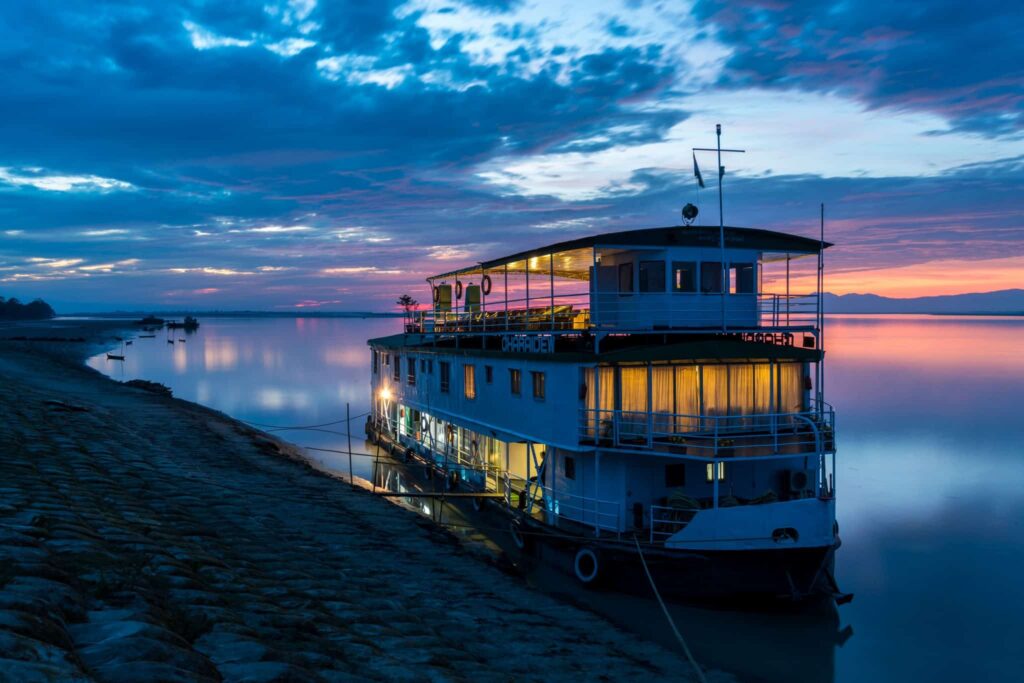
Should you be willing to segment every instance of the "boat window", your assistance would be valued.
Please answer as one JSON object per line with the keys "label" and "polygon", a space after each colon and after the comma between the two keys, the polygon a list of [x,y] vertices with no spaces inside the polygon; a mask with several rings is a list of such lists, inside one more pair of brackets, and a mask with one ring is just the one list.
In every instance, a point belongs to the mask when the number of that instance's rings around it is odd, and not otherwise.
{"label": "boat window", "polygon": [[546,380],[544,372],[533,371],[531,372],[532,380],[532,388],[533,398],[540,400],[544,400],[546,396]]}
{"label": "boat window", "polygon": [[745,294],[754,293],[754,265],[751,263],[735,263],[730,265],[730,293],[735,294]]}
{"label": "boat window", "polygon": [[394,359],[393,374],[393,378],[396,382],[400,382],[401,376],[401,367],[400,356],[395,355]]}
{"label": "boat window", "polygon": [[639,292],[663,292],[666,290],[665,277],[665,261],[641,261],[639,265]]}
{"label": "boat window", "polygon": [[521,394],[521,371],[518,369],[509,369],[510,377],[510,390],[512,394],[517,396]]}
{"label": "boat window", "polygon": [[439,387],[441,393],[449,393],[450,375],[450,363],[443,361],[439,361]]}
{"label": "boat window", "polygon": [[673,291],[677,292],[694,293],[697,291],[696,282],[696,262],[673,262]]}
{"label": "boat window", "polygon": [[415,358],[411,357],[407,359],[407,384],[410,386],[415,386],[416,382],[416,368],[417,366]]}
{"label": "boat window", "polygon": [[564,456],[563,460],[564,466],[564,475],[567,480],[576,480],[576,467],[575,458],[571,456]]}
{"label": "boat window", "polygon": [[378,374],[379,354],[376,350],[372,350],[372,374]]}
{"label": "boat window", "polygon": [[722,293],[722,269],[721,262],[701,262],[701,293]]}
{"label": "boat window", "polygon": [[626,262],[618,265],[618,280],[619,286],[618,291],[621,293],[633,293],[633,262]]}
{"label": "boat window", "polygon": [[464,394],[467,399],[475,399],[476,395],[475,372],[475,365],[468,364],[463,365],[464,375]]}
{"label": "boat window", "polygon": [[487,365],[485,368],[485,380],[487,384],[493,383],[493,366]]}
{"label": "boat window", "polygon": [[685,463],[670,464],[665,466],[665,487],[672,488],[685,486],[686,482],[686,467]]}
{"label": "boat window", "polygon": [[383,364],[386,368],[390,365],[390,360],[391,356],[388,352],[388,354],[384,354],[384,359]]}
{"label": "boat window", "polygon": [[[725,481],[725,463],[721,462],[717,462],[717,477],[719,481]],[[706,463],[706,483],[712,483],[713,479],[713,471],[714,463]]]}

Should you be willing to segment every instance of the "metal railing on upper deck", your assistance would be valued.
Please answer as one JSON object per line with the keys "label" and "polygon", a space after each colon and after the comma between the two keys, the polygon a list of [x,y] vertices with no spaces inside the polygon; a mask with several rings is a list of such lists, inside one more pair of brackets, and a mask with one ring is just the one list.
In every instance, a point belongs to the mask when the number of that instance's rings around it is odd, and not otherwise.
{"label": "metal railing on upper deck", "polygon": [[656,450],[705,458],[763,456],[834,451],[834,412],[831,406],[823,404],[821,410],[815,409],[802,412],[737,415],[701,415],[613,410],[580,409],[579,442],[583,445],[631,450]]}
{"label": "metal railing on upper deck", "polygon": [[[451,335],[455,334],[542,333],[561,334],[595,331],[613,332],[679,330],[719,330],[723,327],[722,296],[717,293],[701,294],[664,292],[619,294],[614,293],[562,293],[550,296],[490,301],[466,309],[444,310],[433,309],[415,312],[406,320],[407,333]],[[726,294],[725,299],[725,328],[736,330],[761,330],[814,329],[818,318],[818,300],[815,295],[755,294]]]}

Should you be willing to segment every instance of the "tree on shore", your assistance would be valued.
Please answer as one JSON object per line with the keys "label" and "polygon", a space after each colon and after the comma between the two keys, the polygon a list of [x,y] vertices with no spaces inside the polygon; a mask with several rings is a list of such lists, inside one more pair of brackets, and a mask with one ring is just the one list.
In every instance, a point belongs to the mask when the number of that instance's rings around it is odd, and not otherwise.
{"label": "tree on shore", "polygon": [[0,295],[0,319],[9,320],[36,320],[53,318],[56,315],[54,311],[47,303],[40,299],[36,299],[27,304],[23,304],[16,298],[6,299]]}

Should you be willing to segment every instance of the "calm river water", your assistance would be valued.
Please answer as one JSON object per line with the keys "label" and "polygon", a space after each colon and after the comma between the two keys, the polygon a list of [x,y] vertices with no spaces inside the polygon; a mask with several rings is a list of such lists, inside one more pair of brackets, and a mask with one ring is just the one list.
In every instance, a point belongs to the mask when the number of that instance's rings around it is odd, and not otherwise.
{"label": "calm river water", "polygon": [[[830,614],[756,614],[673,606],[673,615],[701,664],[734,672],[743,681],[920,681],[1019,680],[1024,674],[1024,580],[1024,319],[915,316],[837,316],[827,319],[826,397],[837,409],[838,514],[843,546],[836,557],[839,586],[856,594],[853,602]],[[117,379],[144,378],[169,385],[177,396],[216,408],[240,419],[266,426],[324,425],[320,431],[279,431],[277,435],[300,445],[333,450],[345,450],[345,407],[350,404],[354,449],[364,451],[362,416],[369,410],[369,354],[365,339],[401,331],[399,319],[263,318],[206,318],[195,334],[158,332],[156,338],[135,340],[124,363],[94,357],[88,364]],[[652,601],[611,594],[569,592],[568,597],[585,602],[643,636],[673,645],[660,613]],[[311,456],[338,470],[348,471],[348,456],[317,449]],[[356,456],[353,466],[357,476],[369,477],[370,459]]]}

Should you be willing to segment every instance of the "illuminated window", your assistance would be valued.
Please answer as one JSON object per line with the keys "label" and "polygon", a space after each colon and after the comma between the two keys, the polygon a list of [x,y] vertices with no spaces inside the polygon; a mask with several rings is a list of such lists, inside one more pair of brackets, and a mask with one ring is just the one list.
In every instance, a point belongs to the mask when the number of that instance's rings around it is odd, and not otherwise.
{"label": "illuminated window", "polygon": [[[725,477],[725,467],[723,462],[719,462],[717,465],[717,476],[719,481],[724,481]],[[710,463],[707,463],[706,468],[706,482],[710,484],[713,480],[713,470],[714,464]]]}
{"label": "illuminated window", "polygon": [[532,381],[532,388],[533,398],[539,400],[544,400],[546,396],[546,378],[544,372],[531,371]]}
{"label": "illuminated window", "polygon": [[665,261],[641,261],[639,264],[639,292],[663,292],[666,290],[665,279]]}
{"label": "illuminated window", "polygon": [[463,365],[464,377],[464,394],[467,399],[475,399],[476,395],[475,382],[475,366],[467,364],[468,365]]}
{"label": "illuminated window", "polygon": [[687,293],[696,293],[697,289],[696,282],[696,262],[673,262],[673,291]]}
{"label": "illuminated window", "polygon": [[701,293],[722,293],[722,266],[720,262],[701,262]]}
{"label": "illuminated window", "polygon": [[517,396],[521,394],[521,371],[518,369],[509,369],[510,377],[510,390],[512,394]]}
{"label": "illuminated window", "polygon": [[439,361],[439,387],[441,393],[449,393],[450,375],[450,366],[449,362]]}

